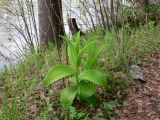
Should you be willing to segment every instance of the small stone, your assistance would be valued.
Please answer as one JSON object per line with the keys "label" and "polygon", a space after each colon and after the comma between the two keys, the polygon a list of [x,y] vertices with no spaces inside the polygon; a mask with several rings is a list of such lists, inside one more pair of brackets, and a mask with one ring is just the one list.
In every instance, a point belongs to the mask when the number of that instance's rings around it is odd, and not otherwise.
{"label": "small stone", "polygon": [[149,102],[145,104],[146,106],[153,105],[151,104],[153,103]]}
{"label": "small stone", "polygon": [[149,117],[154,113],[149,112],[147,115]]}
{"label": "small stone", "polygon": [[123,113],[127,114],[128,112],[129,111],[125,109],[124,108]]}
{"label": "small stone", "polygon": [[147,79],[145,79],[143,73],[142,69],[138,66],[136,65],[132,65],[131,67],[130,65],[129,71],[130,77],[135,80],[139,80],[141,82],[146,83],[147,81]]}
{"label": "small stone", "polygon": [[159,118],[155,118],[152,120],[160,120]]}
{"label": "small stone", "polygon": [[102,88],[98,88],[98,91],[99,95],[103,94],[103,92]]}
{"label": "small stone", "polygon": [[151,117],[150,115],[150,120],[154,120],[155,116],[156,115],[152,115]]}
{"label": "small stone", "polygon": [[102,110],[103,109],[99,108],[98,107],[97,112],[102,112]]}

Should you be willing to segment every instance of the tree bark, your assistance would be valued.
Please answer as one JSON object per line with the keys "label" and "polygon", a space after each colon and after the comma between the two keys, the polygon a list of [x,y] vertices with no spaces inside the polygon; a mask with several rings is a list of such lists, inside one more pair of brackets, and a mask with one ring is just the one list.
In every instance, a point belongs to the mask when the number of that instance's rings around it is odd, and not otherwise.
{"label": "tree bark", "polygon": [[39,31],[41,46],[47,45],[49,41],[50,41],[56,45],[58,47],[60,47],[62,42],[59,37],[59,35],[64,35],[64,29],[62,13],[62,4],[61,0],[38,0],[38,4],[39,20]]}
{"label": "tree bark", "polygon": [[113,26],[114,28],[114,22],[115,24],[114,19],[114,4],[113,0],[110,0],[110,9],[111,13],[110,11],[111,21],[113,23],[111,23]]}

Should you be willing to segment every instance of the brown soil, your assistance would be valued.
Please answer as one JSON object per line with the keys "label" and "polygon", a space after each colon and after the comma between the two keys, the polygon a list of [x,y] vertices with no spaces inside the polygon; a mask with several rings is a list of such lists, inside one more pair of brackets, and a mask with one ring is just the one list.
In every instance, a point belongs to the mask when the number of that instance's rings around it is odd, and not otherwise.
{"label": "brown soil", "polygon": [[120,120],[160,120],[160,53],[152,55],[144,55],[145,57],[145,59],[141,67],[143,69],[145,77],[149,80],[148,81],[146,84],[138,82],[139,81],[134,81],[131,85],[129,89],[129,93],[124,103],[126,107],[121,111],[120,116]]}

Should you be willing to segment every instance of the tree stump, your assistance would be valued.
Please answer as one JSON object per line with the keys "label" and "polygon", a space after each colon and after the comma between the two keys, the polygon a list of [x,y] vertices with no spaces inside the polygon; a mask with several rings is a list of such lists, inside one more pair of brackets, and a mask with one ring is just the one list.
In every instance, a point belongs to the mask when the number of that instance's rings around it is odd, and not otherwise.
{"label": "tree stump", "polygon": [[85,34],[80,30],[78,26],[75,18],[68,18],[67,20],[69,27],[69,28],[71,31],[72,35],[74,35],[78,32],[80,31],[80,34],[81,36]]}

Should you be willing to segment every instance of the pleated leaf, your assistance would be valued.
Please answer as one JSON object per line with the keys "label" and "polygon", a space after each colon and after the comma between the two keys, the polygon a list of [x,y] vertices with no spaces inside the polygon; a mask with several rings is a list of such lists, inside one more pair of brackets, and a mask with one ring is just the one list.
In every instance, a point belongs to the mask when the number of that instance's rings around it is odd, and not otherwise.
{"label": "pleated leaf", "polygon": [[48,85],[57,81],[63,78],[74,74],[74,70],[65,65],[57,65],[57,66],[51,69],[48,73],[45,79],[45,84]]}
{"label": "pleated leaf", "polygon": [[107,83],[106,78],[106,74],[103,73],[103,72],[96,70],[86,70],[81,73],[80,74],[78,77],[80,80],[87,80],[97,85],[101,86],[106,87]]}
{"label": "pleated leaf", "polygon": [[102,51],[103,51],[105,47],[103,44],[100,48],[99,46],[99,49],[96,50],[93,48],[94,51],[91,53],[90,54],[91,50],[89,52],[89,57],[86,62],[85,68],[87,69],[94,68],[96,65]]}
{"label": "pleated leaf", "polygon": [[80,34],[80,30],[77,34],[75,39],[76,43],[76,49],[77,53],[79,53],[80,47],[80,39],[81,41]]}
{"label": "pleated leaf", "polygon": [[77,65],[79,66],[81,63],[81,59],[84,54],[91,46],[95,45],[97,41],[90,41],[92,42],[88,42],[87,45],[82,48],[79,53],[77,57]]}
{"label": "pleated leaf", "polygon": [[82,80],[79,85],[79,94],[82,99],[88,98],[92,96],[96,93],[96,85],[90,82],[86,81],[84,81]]}
{"label": "pleated leaf", "polygon": [[62,107],[66,109],[70,107],[72,104],[75,97],[78,92],[78,87],[77,86],[73,86],[71,87],[65,88],[62,92],[60,98],[60,100]]}
{"label": "pleated leaf", "polygon": [[72,67],[76,68],[77,64],[76,66],[77,55],[78,56],[77,54],[76,47],[76,42],[74,42],[66,37],[62,36],[60,36],[67,44],[67,51],[70,63],[71,63]]}
{"label": "pleated leaf", "polygon": [[72,66],[75,68],[77,67],[76,60],[77,62],[77,58],[76,45],[73,43],[72,43],[68,45],[68,52],[69,60]]}

